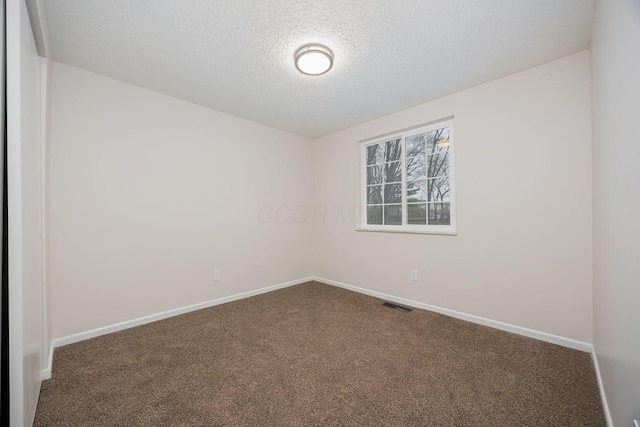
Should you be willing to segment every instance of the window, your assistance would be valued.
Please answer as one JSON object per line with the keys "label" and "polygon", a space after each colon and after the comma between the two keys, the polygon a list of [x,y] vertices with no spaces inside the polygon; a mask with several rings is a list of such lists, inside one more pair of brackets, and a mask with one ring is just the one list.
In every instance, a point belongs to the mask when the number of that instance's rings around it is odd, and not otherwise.
{"label": "window", "polygon": [[454,180],[453,169],[453,121],[449,120],[399,133],[399,134],[372,142],[361,143],[361,207],[360,230],[455,234]]}

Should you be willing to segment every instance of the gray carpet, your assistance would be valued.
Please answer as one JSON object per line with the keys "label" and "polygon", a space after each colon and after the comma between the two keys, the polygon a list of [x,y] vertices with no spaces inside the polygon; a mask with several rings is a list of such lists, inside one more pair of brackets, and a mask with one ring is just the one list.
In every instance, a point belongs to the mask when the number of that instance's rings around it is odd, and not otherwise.
{"label": "gray carpet", "polygon": [[420,310],[404,313],[380,306],[381,300],[315,282],[311,282],[172,318],[55,349],[52,378],[43,384],[34,426],[506,426],[606,426],[594,371],[589,354]]}

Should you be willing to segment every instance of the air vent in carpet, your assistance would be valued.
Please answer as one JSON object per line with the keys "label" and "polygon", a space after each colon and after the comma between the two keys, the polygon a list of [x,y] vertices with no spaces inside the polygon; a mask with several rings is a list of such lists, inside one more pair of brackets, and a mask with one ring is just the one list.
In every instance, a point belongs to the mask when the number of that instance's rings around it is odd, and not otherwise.
{"label": "air vent in carpet", "polygon": [[388,302],[384,302],[382,305],[386,307],[390,308],[406,313],[408,313],[412,311],[413,310],[402,306],[401,306]]}

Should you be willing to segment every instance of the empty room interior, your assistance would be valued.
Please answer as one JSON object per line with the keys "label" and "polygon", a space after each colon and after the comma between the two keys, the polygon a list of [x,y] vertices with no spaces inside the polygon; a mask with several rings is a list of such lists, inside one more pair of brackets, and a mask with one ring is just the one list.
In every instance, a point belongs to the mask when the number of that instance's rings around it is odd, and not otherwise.
{"label": "empty room interior", "polygon": [[640,126],[640,2],[636,0],[333,1],[5,0],[2,11],[3,232],[1,426],[591,426],[640,427]]}

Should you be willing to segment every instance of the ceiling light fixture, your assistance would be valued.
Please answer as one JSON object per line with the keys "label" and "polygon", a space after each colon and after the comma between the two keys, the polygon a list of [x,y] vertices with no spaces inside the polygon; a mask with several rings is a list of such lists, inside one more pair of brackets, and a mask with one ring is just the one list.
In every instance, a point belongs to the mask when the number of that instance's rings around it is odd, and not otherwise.
{"label": "ceiling light fixture", "polygon": [[298,50],[295,55],[295,63],[296,67],[301,73],[314,76],[324,74],[332,68],[333,64],[333,56],[331,51],[326,47],[319,45],[305,45]]}

